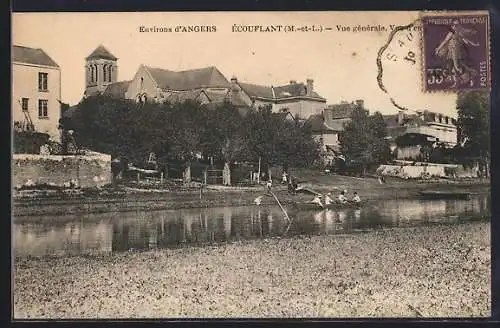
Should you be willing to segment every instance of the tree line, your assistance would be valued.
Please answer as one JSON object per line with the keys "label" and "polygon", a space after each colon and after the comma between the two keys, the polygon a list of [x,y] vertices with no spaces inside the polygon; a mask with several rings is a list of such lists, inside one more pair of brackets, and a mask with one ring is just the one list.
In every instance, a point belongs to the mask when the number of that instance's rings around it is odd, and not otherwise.
{"label": "tree line", "polygon": [[[205,162],[210,158],[215,162],[256,162],[261,157],[262,163],[287,167],[308,167],[321,162],[321,144],[315,140],[309,123],[296,119],[286,119],[284,113],[272,113],[270,106],[257,109],[239,108],[227,102],[216,106],[206,106],[194,101],[179,103],[138,103],[130,100],[110,98],[102,95],[85,98],[78,105],[78,109],[70,120],[66,119],[62,122],[66,130],[73,129],[75,138],[80,146],[121,157],[134,162],[143,162],[151,152],[167,161],[190,162],[200,155]],[[487,92],[472,91],[458,93],[456,109],[457,113],[458,145],[451,149],[440,146],[434,148],[422,147],[426,161],[442,163],[479,163],[488,172],[490,152],[489,96]],[[350,167],[359,173],[373,169],[396,158],[390,149],[386,125],[382,116],[378,111],[371,115],[364,109],[358,108],[353,111],[350,122],[344,125],[344,131],[339,136],[340,149]]]}
{"label": "tree line", "polygon": [[320,159],[320,148],[312,133],[311,128],[308,124],[295,119],[286,119],[284,114],[272,113],[271,108],[247,109],[238,108],[227,102],[217,105],[203,105],[198,102],[189,100],[182,103],[157,103],[153,102],[139,103],[129,100],[112,98],[102,95],[84,98],[70,119],[65,118],[62,123],[65,129],[74,129],[74,137],[79,146],[110,154],[114,157],[120,157],[135,163],[142,163],[152,151],[160,159],[167,161],[190,162],[200,157],[206,162],[210,157],[215,162],[257,162],[260,156],[262,162],[271,165],[280,165],[298,167],[305,167],[313,164]]}

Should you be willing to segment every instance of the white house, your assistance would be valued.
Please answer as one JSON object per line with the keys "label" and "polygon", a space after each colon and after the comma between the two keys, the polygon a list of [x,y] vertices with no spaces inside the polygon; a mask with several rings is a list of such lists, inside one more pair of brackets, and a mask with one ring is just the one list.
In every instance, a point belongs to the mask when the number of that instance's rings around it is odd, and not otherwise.
{"label": "white house", "polygon": [[60,135],[58,127],[61,114],[61,71],[58,65],[44,50],[15,45],[12,47],[12,119],[14,124],[17,128],[26,129],[33,128],[36,132],[47,133],[54,141],[60,141]]}

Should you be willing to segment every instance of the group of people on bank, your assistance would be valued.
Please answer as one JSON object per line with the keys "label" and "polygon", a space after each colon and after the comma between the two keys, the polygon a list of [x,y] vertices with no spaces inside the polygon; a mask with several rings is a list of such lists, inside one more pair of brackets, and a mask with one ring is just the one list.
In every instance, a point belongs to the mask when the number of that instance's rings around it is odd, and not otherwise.
{"label": "group of people on bank", "polygon": [[357,192],[354,192],[351,200],[348,200],[347,195],[346,197],[347,192],[348,191],[345,190],[341,191],[337,198],[337,201],[335,201],[329,196],[333,195],[329,192],[325,195],[324,199],[324,203],[323,204],[322,198],[323,198],[321,194],[317,194],[311,202],[312,203],[317,204],[321,207],[324,207],[325,205],[329,205],[337,203],[344,204],[346,204],[350,202],[353,203],[359,203],[361,202],[361,198],[359,196]]}

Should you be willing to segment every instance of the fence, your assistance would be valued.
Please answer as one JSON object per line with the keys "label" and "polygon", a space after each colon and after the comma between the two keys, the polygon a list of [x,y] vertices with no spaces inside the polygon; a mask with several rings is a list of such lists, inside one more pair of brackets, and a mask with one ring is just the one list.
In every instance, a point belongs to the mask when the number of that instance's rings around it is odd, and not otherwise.
{"label": "fence", "polygon": [[208,169],[207,172],[207,179],[206,183],[209,184],[223,184],[223,170],[213,169]]}

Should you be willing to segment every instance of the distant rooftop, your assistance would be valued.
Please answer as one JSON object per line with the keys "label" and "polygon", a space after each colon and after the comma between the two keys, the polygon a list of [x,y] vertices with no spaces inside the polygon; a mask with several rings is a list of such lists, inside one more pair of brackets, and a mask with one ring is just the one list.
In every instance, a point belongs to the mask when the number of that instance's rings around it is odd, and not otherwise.
{"label": "distant rooftop", "polygon": [[48,66],[52,67],[59,68],[59,65],[43,50],[39,48],[33,48],[22,46],[14,45],[12,49],[12,61],[15,62],[25,63],[29,64],[38,65]]}
{"label": "distant rooftop", "polygon": [[[235,80],[240,87],[245,92],[251,97],[270,99],[281,99],[293,97],[307,97],[307,86],[303,83],[298,83],[295,81],[291,81],[290,84],[279,86],[267,86],[242,82]],[[324,100],[320,95],[313,91],[309,97],[315,98],[319,99]]]}
{"label": "distant rooftop", "polygon": [[93,59],[102,59],[117,60],[117,57],[116,57],[109,52],[103,45],[99,45],[86,59],[86,60]]}

